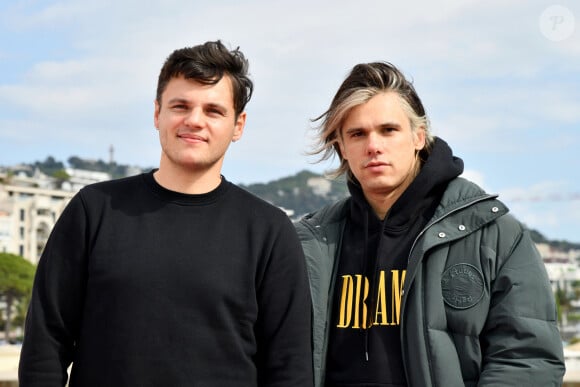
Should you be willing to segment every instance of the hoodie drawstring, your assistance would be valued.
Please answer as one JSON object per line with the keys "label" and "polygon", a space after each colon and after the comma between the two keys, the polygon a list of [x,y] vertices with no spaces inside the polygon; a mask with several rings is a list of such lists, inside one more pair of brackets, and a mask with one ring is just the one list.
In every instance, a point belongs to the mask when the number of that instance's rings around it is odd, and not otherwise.
{"label": "hoodie drawstring", "polygon": [[[368,253],[367,249],[368,243],[368,234],[369,220],[368,211],[363,211],[364,215],[363,214],[364,222],[364,242],[363,247],[364,275],[368,274],[367,268],[368,270]],[[364,330],[364,341],[365,359],[368,363],[369,359],[369,332],[370,326]],[[368,312],[372,313],[371,311]]]}

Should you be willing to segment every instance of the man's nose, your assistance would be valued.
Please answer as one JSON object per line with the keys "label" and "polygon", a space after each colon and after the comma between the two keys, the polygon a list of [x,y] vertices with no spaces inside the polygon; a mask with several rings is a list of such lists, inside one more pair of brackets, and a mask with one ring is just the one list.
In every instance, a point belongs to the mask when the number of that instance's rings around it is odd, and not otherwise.
{"label": "man's nose", "polygon": [[381,138],[376,133],[372,132],[370,132],[367,137],[367,152],[369,155],[373,155],[377,154],[381,152]]}
{"label": "man's nose", "polygon": [[198,127],[203,125],[204,119],[204,115],[202,109],[198,108],[193,108],[189,113],[185,119],[184,122],[187,126],[194,127]]}

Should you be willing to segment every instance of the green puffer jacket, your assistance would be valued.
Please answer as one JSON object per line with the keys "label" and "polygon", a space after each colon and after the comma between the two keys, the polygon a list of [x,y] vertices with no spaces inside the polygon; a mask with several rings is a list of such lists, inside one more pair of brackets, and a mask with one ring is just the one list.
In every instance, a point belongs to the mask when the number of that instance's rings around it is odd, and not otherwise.
{"label": "green puffer jacket", "polygon": [[[474,184],[457,177],[449,185],[433,217],[416,239],[409,255],[401,309],[401,337],[407,385],[415,387],[438,386],[444,387],[463,386],[560,386],[565,372],[562,344],[557,327],[555,302],[543,263],[527,231],[509,213],[505,205]],[[313,326],[315,387],[324,387],[325,367],[333,289],[347,207],[347,199],[302,218],[296,225],[306,255],[313,302]]]}

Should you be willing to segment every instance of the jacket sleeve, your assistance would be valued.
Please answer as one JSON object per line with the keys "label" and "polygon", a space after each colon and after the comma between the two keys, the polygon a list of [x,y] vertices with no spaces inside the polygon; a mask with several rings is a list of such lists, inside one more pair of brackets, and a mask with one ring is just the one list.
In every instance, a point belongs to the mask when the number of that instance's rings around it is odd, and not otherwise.
{"label": "jacket sleeve", "polygon": [[34,386],[64,386],[67,381],[67,368],[72,362],[75,344],[78,337],[86,280],[87,229],[85,212],[81,198],[78,194],[72,199],[59,218],[51,233],[36,270],[32,296],[27,315],[25,330],[19,365],[19,381],[21,387]]}
{"label": "jacket sleeve", "polygon": [[303,387],[313,386],[311,327],[311,301],[304,257],[296,232],[289,219],[285,217],[282,226],[275,233],[267,265],[257,282],[259,313],[256,331],[258,343],[258,360],[259,386],[278,387]]}
{"label": "jacket sleeve", "polygon": [[479,386],[505,385],[514,386],[560,386],[565,370],[562,343],[557,326],[557,316],[554,298],[543,262],[530,237],[528,231],[523,231],[519,223],[509,216],[503,217],[500,221],[497,264],[497,275],[491,286],[491,302],[487,322],[481,337],[482,349],[484,353],[482,373],[479,382]]}

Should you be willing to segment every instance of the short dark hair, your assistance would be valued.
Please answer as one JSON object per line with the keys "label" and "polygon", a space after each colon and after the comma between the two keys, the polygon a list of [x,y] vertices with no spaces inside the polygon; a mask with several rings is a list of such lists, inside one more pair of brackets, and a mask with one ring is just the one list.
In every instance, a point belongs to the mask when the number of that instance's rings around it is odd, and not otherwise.
{"label": "short dark hair", "polygon": [[226,74],[231,79],[233,90],[233,103],[236,116],[243,112],[247,103],[250,99],[253,91],[253,83],[248,74],[249,62],[238,48],[229,51],[221,41],[217,40],[194,46],[178,49],[171,53],[164,63],[159,75],[156,96],[157,103],[161,106],[161,97],[169,82],[173,78],[181,76],[206,84],[217,84]]}

